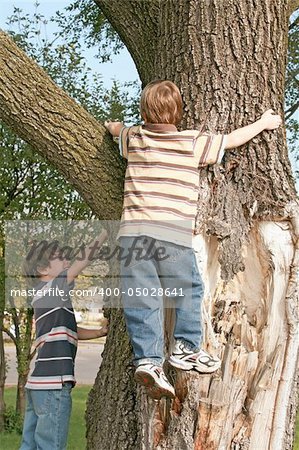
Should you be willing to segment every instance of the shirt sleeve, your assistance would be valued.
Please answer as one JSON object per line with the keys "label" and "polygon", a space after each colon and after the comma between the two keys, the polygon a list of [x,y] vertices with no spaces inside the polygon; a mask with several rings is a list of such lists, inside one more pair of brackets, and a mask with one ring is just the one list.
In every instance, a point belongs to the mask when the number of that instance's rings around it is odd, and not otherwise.
{"label": "shirt sleeve", "polygon": [[204,167],[208,165],[220,164],[224,155],[226,140],[227,136],[220,134],[218,135],[200,135],[196,140],[195,149],[195,153],[198,157],[199,163],[198,167]]}
{"label": "shirt sleeve", "polygon": [[128,157],[128,138],[129,140],[128,133],[130,128],[124,127],[123,127],[120,132],[119,139],[119,146],[120,152],[123,157],[127,159]]}

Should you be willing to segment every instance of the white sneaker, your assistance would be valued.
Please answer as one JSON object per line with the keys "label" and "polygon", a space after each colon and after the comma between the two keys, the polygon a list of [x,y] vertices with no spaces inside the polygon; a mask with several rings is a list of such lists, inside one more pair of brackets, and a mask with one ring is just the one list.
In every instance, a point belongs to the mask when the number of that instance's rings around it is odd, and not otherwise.
{"label": "white sneaker", "polygon": [[151,363],[145,363],[139,365],[136,370],[134,376],[135,380],[140,384],[147,388],[147,394],[151,397],[157,400],[164,396],[170,398],[175,398],[175,391],[173,386],[169,382],[166,376],[162,367],[155,365]]}
{"label": "white sneaker", "polygon": [[221,365],[221,360],[217,357],[212,356],[210,355],[202,349],[198,352],[195,353],[187,348],[186,347],[183,342],[176,342],[175,349],[169,359],[169,363],[173,366],[180,369],[185,370],[195,370],[200,373],[212,373],[219,369]]}

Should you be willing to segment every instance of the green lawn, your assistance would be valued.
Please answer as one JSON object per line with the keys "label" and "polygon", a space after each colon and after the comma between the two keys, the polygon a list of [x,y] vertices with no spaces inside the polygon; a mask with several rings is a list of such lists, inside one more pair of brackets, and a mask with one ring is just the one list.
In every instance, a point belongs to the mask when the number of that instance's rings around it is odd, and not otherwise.
{"label": "green lawn", "polygon": [[296,428],[296,434],[295,438],[294,449],[292,450],[299,450],[299,414],[297,415]]}
{"label": "green lawn", "polygon": [[[85,407],[87,396],[92,386],[78,386],[74,388],[72,395],[73,401],[73,406],[67,450],[85,450],[86,447],[85,442],[85,418],[84,420]],[[21,437],[16,433],[6,433],[0,435],[1,448],[8,450],[18,450]],[[13,406],[15,402],[15,395],[16,389],[14,388],[6,388],[5,395],[5,399],[7,406]],[[297,433],[293,450],[299,450],[299,416],[298,414],[296,427]]]}
{"label": "green lawn", "polygon": [[[73,404],[70,428],[67,450],[85,450],[86,446],[85,433],[85,420],[84,415],[87,396],[92,386],[76,386],[72,392]],[[10,450],[18,450],[22,436],[14,432],[12,433],[1,433],[0,435],[1,449]],[[15,402],[16,387],[11,388],[6,388],[5,393],[5,399],[7,406],[14,406]]]}

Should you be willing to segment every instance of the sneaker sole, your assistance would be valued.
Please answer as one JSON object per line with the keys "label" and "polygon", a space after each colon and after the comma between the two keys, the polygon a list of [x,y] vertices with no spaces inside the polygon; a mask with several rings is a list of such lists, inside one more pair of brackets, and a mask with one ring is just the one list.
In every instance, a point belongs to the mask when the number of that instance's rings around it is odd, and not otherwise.
{"label": "sneaker sole", "polygon": [[148,395],[153,398],[153,399],[158,400],[162,397],[174,398],[176,396],[172,392],[164,388],[163,388],[157,384],[153,376],[146,372],[138,371],[140,372],[135,372],[134,377],[135,381],[144,386],[147,390]]}
{"label": "sneaker sole", "polygon": [[200,373],[212,373],[218,370],[221,366],[221,362],[217,363],[213,367],[209,367],[203,364],[198,364],[188,363],[184,361],[179,360],[173,357],[170,357],[169,360],[170,365],[177,368],[187,371],[194,370]]}

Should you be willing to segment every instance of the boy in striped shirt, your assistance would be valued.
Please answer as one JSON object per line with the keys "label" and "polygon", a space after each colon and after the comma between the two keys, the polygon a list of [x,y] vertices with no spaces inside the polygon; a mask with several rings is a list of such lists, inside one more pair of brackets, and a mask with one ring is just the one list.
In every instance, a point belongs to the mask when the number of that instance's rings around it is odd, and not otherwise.
{"label": "boy in striped shirt", "polygon": [[[281,123],[281,117],[268,110],[255,123],[236,130],[228,135],[207,135],[195,130],[178,131],[176,127],[182,119],[183,104],[180,92],[176,85],[169,81],[156,80],[148,84],[142,92],[140,107],[144,125],[125,128],[121,122],[106,122],[105,126],[112,135],[119,138],[121,154],[128,161],[125,179],[123,212],[118,236],[122,248],[135,251],[135,258],[128,264],[121,261],[121,276],[125,318],[134,353],[135,379],[147,388],[149,395],[158,400],[161,396],[174,397],[174,389],[163,372],[164,355],[163,322],[163,297],[170,296],[176,308],[176,319],[174,329],[175,348],[168,361],[172,366],[184,370],[195,370],[201,373],[212,373],[220,367],[220,360],[201,349],[202,336],[201,305],[204,290],[192,246],[192,238],[198,198],[199,169],[210,164],[220,163],[225,150],[237,147],[247,142],[262,131],[276,129]],[[184,293],[180,299],[180,288]]]}
{"label": "boy in striped shirt", "polygon": [[69,263],[63,256],[61,249],[54,249],[51,244],[42,250],[39,245],[30,250],[30,258],[26,258],[24,265],[24,273],[28,278],[37,282],[29,283],[35,294],[32,303],[34,310],[36,337],[34,345],[37,351],[35,366],[26,384],[26,408],[24,421],[22,441],[20,450],[31,450],[35,449],[50,450],[66,450],[69,423],[72,402],[71,397],[71,391],[75,384],[74,366],[78,340],[86,340],[101,337],[107,335],[107,322],[99,329],[86,329],[77,327],[69,291],[74,288],[74,280],[90,262],[89,255],[95,245],[100,246],[108,238],[105,230],[89,247],[90,251],[86,251],[83,259],[77,259],[69,268]]}

